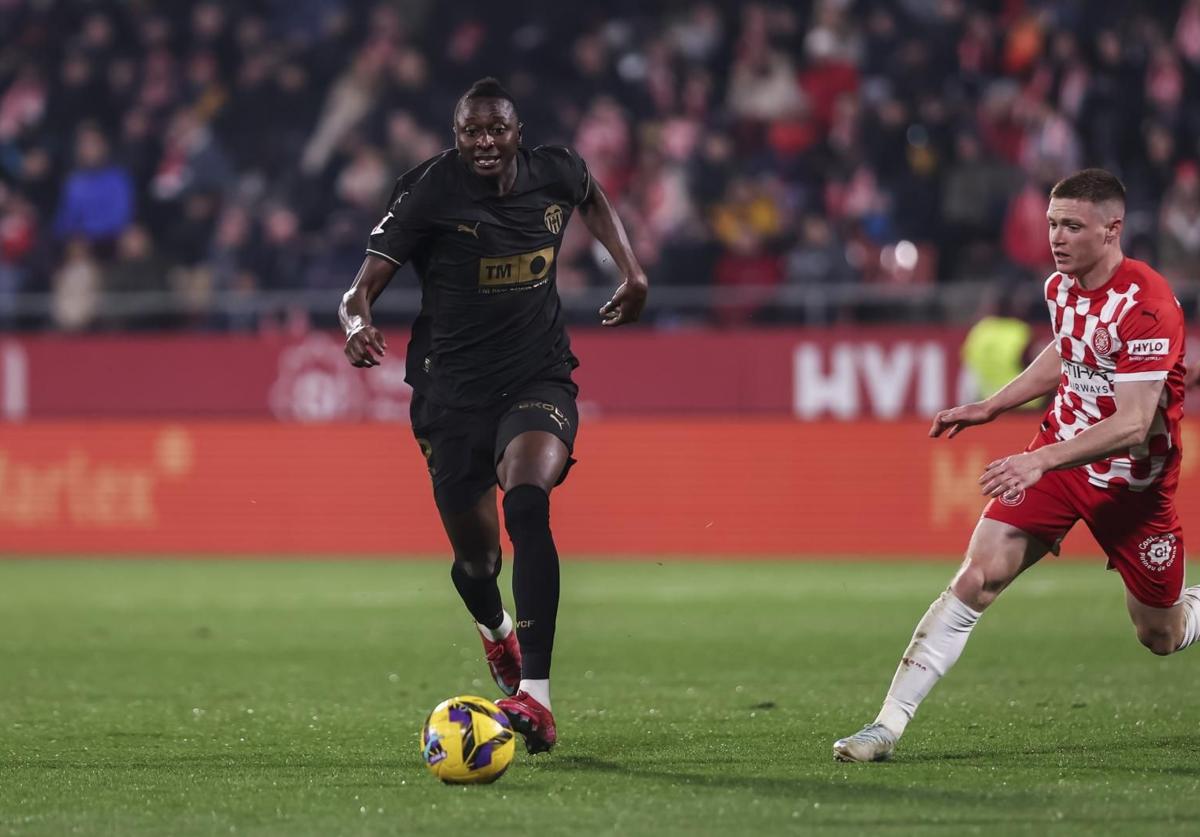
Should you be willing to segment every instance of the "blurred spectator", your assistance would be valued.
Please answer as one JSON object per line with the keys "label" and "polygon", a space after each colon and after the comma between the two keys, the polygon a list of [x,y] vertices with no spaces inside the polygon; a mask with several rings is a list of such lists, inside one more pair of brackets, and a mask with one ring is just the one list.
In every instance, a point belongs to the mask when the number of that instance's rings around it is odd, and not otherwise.
{"label": "blurred spectator", "polygon": [[212,278],[215,291],[225,295],[230,301],[224,325],[235,330],[247,330],[257,325],[257,314],[254,300],[258,290],[258,281],[248,263],[252,234],[252,223],[250,214],[245,207],[236,204],[225,208],[219,219],[208,261],[212,268]]}
{"label": "blurred spectator", "polygon": [[17,71],[15,78],[10,82],[0,99],[0,146],[17,140],[27,131],[37,125],[44,115],[47,102],[47,89],[39,69],[34,63],[24,63]]}
{"label": "blurred spectator", "polygon": [[[170,318],[146,313],[143,308],[153,309],[153,299],[146,298],[165,293],[168,263],[156,253],[148,230],[143,226],[135,224],[125,229],[117,243],[115,261],[105,269],[103,289],[112,308],[102,320],[107,327],[119,329],[159,328],[170,324]],[[124,300],[140,298],[147,301],[138,306],[122,304]]]}
{"label": "blurred spectator", "polygon": [[154,197],[163,202],[175,201],[190,194],[201,193],[222,193],[231,186],[234,172],[210,127],[195,111],[181,109],[172,116],[164,148],[151,184]]}
{"label": "blurred spectator", "polygon": [[134,209],[133,184],[127,171],[122,167],[110,162],[108,141],[99,126],[86,121],[77,130],[75,152],[76,168],[67,176],[54,225],[55,232],[61,239],[79,236],[93,242],[104,242],[114,240],[132,220]]}
{"label": "blurred spectator", "polygon": [[1200,169],[1195,162],[1190,160],[1179,165],[1174,183],[1168,191],[1162,205],[1161,222],[1162,233],[1159,248],[1159,268],[1167,278],[1195,283],[1200,280]]}
{"label": "blurred spectator", "polygon": [[798,244],[788,252],[786,260],[786,278],[789,283],[807,285],[823,283],[843,283],[857,280],[859,276],[847,259],[845,245],[838,237],[829,221],[821,215],[810,213],[801,218]]}
{"label": "blurred spectator", "polygon": [[986,278],[994,271],[1002,253],[994,244],[996,231],[1002,224],[1014,177],[1012,170],[995,158],[985,154],[978,137],[971,133],[962,133],[955,140],[955,160],[949,168],[943,181],[942,206],[943,234],[941,241],[942,251],[942,278],[948,280],[955,277]]}
{"label": "blurred spectator", "polygon": [[17,194],[0,186],[0,327],[10,328],[17,324],[17,296],[24,290],[28,275],[26,261],[33,249],[36,241],[36,221],[33,207]]}
{"label": "blurred spectator", "polygon": [[1018,193],[1014,195],[1008,207],[1003,228],[1004,251],[1009,263],[1031,277],[1046,277],[1053,268],[1045,217],[1048,192],[1051,184],[1044,181],[1028,180]]}
{"label": "blurred spectator", "polygon": [[[1024,295],[1012,288],[995,286],[982,300],[974,324],[965,337],[961,350],[962,360],[975,388],[972,399],[987,399],[1006,385],[1027,367],[1041,347],[1034,345],[1032,328],[1020,314]],[[1026,403],[1022,408],[1035,408],[1043,399],[1039,398]]]}
{"label": "blurred spectator", "polygon": [[47,100],[48,106],[43,126],[50,137],[65,138],[76,134],[81,124],[85,122],[99,122],[112,111],[107,107],[103,86],[97,75],[94,61],[81,51],[74,50],[66,53],[57,69],[57,77]]}
{"label": "blurred spectator", "polygon": [[301,158],[301,169],[307,174],[320,174],[340,141],[370,112],[380,91],[383,72],[391,56],[391,46],[385,42],[377,41],[360,51],[349,69],[335,82],[327,95],[321,115]]}
{"label": "blurred spectator", "polygon": [[281,290],[299,285],[309,255],[305,251],[298,217],[292,209],[282,204],[276,204],[267,208],[262,219],[262,231],[256,246],[250,251],[249,262],[261,288],[273,290]]}
{"label": "blurred spectator", "polygon": [[1178,151],[1174,132],[1161,122],[1151,120],[1143,127],[1144,153],[1132,166],[1126,178],[1127,200],[1125,228],[1127,232],[1137,235],[1152,234],[1156,226],[1160,205],[1175,178]]}
{"label": "blurred spectator", "polygon": [[770,30],[770,14],[766,6],[759,4],[749,4],[743,10],[743,29],[737,55],[731,69],[727,100],[727,105],[733,117],[762,123],[799,116],[806,111],[808,103],[798,79],[795,67],[789,55],[771,46],[772,34]]}
{"label": "blurred spectator", "polygon": [[778,249],[784,231],[785,217],[774,192],[776,184],[768,180],[752,181],[739,177],[730,182],[725,199],[713,209],[711,224],[718,239],[725,247],[717,261],[713,274],[718,287],[725,290],[724,301],[717,304],[714,312],[719,323],[730,325],[747,322],[774,294],[774,288],[783,279],[783,264]]}
{"label": "blurred spectator", "polygon": [[596,100],[580,121],[574,143],[575,148],[588,163],[591,173],[613,197],[619,200],[625,191],[631,171],[633,137],[627,116],[616,101],[606,96]]}
{"label": "blurred spectator", "polygon": [[54,327],[65,331],[80,331],[90,328],[95,322],[102,304],[102,279],[100,266],[93,257],[88,242],[81,238],[74,238],[66,243],[64,261],[51,279],[52,291],[51,316]]}

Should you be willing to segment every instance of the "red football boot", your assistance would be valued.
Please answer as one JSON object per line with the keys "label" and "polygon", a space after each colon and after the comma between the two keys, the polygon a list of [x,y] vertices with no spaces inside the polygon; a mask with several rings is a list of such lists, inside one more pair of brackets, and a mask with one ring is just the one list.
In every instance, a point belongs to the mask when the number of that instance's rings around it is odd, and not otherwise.
{"label": "red football boot", "polygon": [[504,639],[495,642],[481,635],[490,672],[496,684],[504,694],[511,697],[517,693],[521,677],[521,655],[515,629]]}
{"label": "red football boot", "polygon": [[531,754],[549,751],[556,743],[557,737],[554,718],[551,711],[524,691],[518,691],[515,696],[497,701],[496,705],[506,714],[515,730],[524,736],[527,751]]}

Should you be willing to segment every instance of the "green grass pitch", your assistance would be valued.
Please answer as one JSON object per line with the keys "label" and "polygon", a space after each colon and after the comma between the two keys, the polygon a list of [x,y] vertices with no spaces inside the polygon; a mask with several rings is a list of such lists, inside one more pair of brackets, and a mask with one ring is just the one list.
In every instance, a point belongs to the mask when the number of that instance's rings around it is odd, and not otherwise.
{"label": "green grass pitch", "polygon": [[0,561],[0,835],[715,834],[1193,834],[1200,830],[1200,650],[1160,659],[1139,647],[1127,622],[1119,578],[1095,564],[1046,562],[1022,579],[985,615],[958,666],[927,701],[890,765],[840,765],[831,760],[830,742],[872,719],[913,626],[953,571],[952,563],[565,562],[554,689],[561,745],[549,756],[518,755],[508,774],[492,787],[440,786],[418,760],[417,730],[426,713],[443,697],[474,692],[498,698],[481,661],[480,645],[451,587],[446,562],[53,561]]}

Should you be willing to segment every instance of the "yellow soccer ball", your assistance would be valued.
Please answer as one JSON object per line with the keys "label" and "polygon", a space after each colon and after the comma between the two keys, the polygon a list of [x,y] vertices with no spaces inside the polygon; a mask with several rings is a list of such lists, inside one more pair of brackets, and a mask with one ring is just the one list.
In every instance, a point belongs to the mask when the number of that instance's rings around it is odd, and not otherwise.
{"label": "yellow soccer ball", "polygon": [[515,750],[515,736],[507,716],[492,701],[476,696],[458,696],[440,703],[426,719],[421,736],[421,754],[429,770],[443,782],[451,784],[481,784],[493,782],[503,774],[512,762]]}

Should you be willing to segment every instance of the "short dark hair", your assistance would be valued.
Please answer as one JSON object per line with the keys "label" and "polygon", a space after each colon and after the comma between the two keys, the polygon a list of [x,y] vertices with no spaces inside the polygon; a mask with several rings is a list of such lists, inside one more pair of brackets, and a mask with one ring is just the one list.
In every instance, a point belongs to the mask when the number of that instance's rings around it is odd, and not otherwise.
{"label": "short dark hair", "polygon": [[1059,181],[1050,192],[1050,198],[1081,200],[1097,204],[1115,200],[1124,206],[1126,198],[1125,188],[1120,180],[1114,175],[1106,170],[1098,168],[1088,168],[1075,173]]}
{"label": "short dark hair", "polygon": [[508,101],[513,108],[514,112],[518,110],[515,100],[503,85],[496,78],[488,76],[475,81],[459,100],[455,108],[455,115],[468,100],[485,98],[492,99],[498,99]]}

